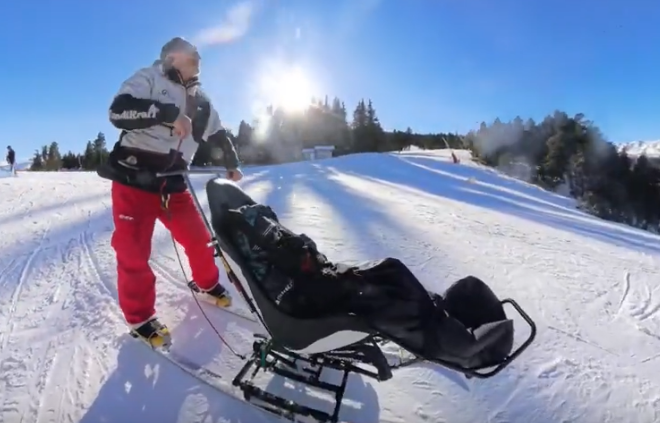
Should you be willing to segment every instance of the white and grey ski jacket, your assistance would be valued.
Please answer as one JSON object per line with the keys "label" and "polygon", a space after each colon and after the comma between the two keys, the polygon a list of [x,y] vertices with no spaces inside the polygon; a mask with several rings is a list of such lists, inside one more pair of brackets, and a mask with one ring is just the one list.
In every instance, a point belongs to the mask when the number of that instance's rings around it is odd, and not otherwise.
{"label": "white and grey ski jacket", "polygon": [[[177,80],[176,71],[165,71],[161,63],[157,61],[154,65],[139,70],[122,83],[109,109],[109,120],[118,128],[122,130],[122,134],[111,155],[120,165],[134,169],[148,169],[156,172],[184,168],[191,162],[200,142],[209,142],[223,150],[228,168],[238,168],[238,158],[231,142],[228,138],[216,110],[202,91],[197,80],[184,84]],[[174,134],[172,124],[182,113],[187,115],[193,120],[193,133],[182,139]]]}

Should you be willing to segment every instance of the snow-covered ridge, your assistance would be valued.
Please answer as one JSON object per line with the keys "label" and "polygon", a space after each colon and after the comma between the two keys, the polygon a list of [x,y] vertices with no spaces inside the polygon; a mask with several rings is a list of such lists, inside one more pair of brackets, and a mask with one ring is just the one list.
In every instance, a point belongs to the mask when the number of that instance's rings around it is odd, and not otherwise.
{"label": "snow-covered ridge", "polygon": [[628,155],[632,157],[636,157],[642,155],[644,155],[650,158],[660,158],[660,140],[656,141],[636,141],[627,143],[623,143],[618,145],[618,151],[622,152],[625,150]]}

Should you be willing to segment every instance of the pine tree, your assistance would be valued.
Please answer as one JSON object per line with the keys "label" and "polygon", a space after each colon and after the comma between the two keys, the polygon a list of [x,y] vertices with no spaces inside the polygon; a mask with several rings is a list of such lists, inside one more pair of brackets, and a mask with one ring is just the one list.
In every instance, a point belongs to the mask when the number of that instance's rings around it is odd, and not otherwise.
{"label": "pine tree", "polygon": [[31,171],[40,171],[44,169],[44,165],[42,157],[43,155],[41,151],[39,150],[35,150],[35,151],[30,168]]}
{"label": "pine tree", "polygon": [[57,142],[52,142],[48,147],[47,151],[46,170],[59,170],[62,166],[62,159],[61,155],[59,151],[59,147]]}
{"label": "pine tree", "polygon": [[368,124],[367,109],[364,100],[360,100],[357,105],[353,113],[353,119],[351,125],[353,141],[353,152],[365,152],[369,151],[368,128]]}
{"label": "pine tree", "polygon": [[109,153],[106,147],[106,143],[105,136],[102,132],[98,132],[97,136],[93,142],[93,150],[92,161],[90,169],[96,169],[98,166],[107,161]]}
{"label": "pine tree", "polygon": [[62,156],[62,168],[67,169],[78,169],[80,165],[79,158],[79,156],[71,151],[68,151],[67,153]]}
{"label": "pine tree", "polygon": [[96,153],[94,147],[93,141],[87,141],[86,147],[82,156],[82,166],[84,170],[92,170],[96,169]]}
{"label": "pine tree", "polygon": [[366,108],[367,122],[367,130],[365,131],[367,138],[368,151],[372,151],[376,152],[388,150],[387,146],[384,141],[385,141],[384,133],[372,102],[372,100],[369,100]]}

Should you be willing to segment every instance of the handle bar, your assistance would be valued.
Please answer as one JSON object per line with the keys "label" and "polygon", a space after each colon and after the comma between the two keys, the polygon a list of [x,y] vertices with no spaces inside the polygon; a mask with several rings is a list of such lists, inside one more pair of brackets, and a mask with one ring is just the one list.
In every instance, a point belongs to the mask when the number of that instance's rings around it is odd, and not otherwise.
{"label": "handle bar", "polygon": [[156,177],[178,176],[194,174],[216,174],[220,172],[226,172],[226,168],[222,167],[212,167],[214,168],[209,167],[204,169],[188,169],[173,171],[164,172],[160,172],[156,173]]}

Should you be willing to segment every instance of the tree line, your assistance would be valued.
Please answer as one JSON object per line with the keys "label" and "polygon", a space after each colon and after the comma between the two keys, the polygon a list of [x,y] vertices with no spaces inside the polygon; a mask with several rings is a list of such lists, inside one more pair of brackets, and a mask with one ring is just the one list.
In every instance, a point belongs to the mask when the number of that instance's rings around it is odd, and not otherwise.
{"label": "tree line", "polygon": [[580,207],[604,219],[611,220],[654,231],[660,230],[660,163],[643,155],[631,158],[623,148],[620,152],[613,143],[607,141],[597,126],[582,114],[571,116],[561,111],[556,111],[538,123],[530,119],[525,122],[519,117],[505,123],[497,119],[491,124],[482,123],[479,128],[466,134],[463,139],[464,145],[472,151],[474,157],[483,163],[552,191],[557,191],[578,199]]}
{"label": "tree line", "polygon": [[[383,129],[371,100],[360,100],[349,116],[345,103],[338,98],[330,99],[326,97],[322,99],[314,99],[305,110],[293,113],[276,107],[268,107],[262,115],[250,122],[241,121],[235,134],[229,133],[243,163],[256,164],[273,164],[301,160],[303,149],[324,145],[334,147],[334,155],[339,156],[353,153],[398,151],[413,145],[428,149],[433,149],[449,147],[462,148],[461,135],[448,133],[426,134],[416,133],[411,129],[388,131]],[[201,166],[214,163],[209,151],[202,145],[192,164]]]}
{"label": "tree line", "polygon": [[[305,110],[291,112],[275,107],[268,107],[261,116],[249,122],[241,121],[235,134],[229,132],[243,164],[265,164],[282,163],[301,160],[303,149],[321,145],[334,145],[334,156],[356,153],[400,151],[415,146],[424,149],[454,148],[471,150],[475,160],[552,191],[558,191],[578,199],[580,207],[600,217],[651,230],[660,230],[660,166],[645,156],[631,157],[606,140],[597,126],[580,114],[572,116],[558,110],[538,122],[518,117],[507,123],[497,119],[492,124],[482,123],[479,128],[462,135],[451,133],[417,133],[410,128],[390,131],[383,129],[372,101],[360,100],[350,114],[341,98],[314,99]],[[61,156],[56,141],[35,152],[31,170],[52,170],[67,169],[94,170],[107,159],[108,151],[104,134],[100,132],[95,139],[88,141],[82,153],[68,152]],[[202,143],[191,164],[195,166],[222,166],[222,159],[214,159],[207,145]]]}
{"label": "tree line", "polygon": [[[413,145],[429,149],[448,147],[461,148],[461,137],[457,134],[416,134],[409,128],[403,131],[385,131],[382,127],[371,100],[360,100],[350,117],[343,101],[337,98],[330,101],[327,97],[323,99],[313,99],[308,109],[292,113],[272,106],[267,108],[263,114],[249,123],[241,120],[237,132],[227,131],[235,146],[243,164],[272,164],[301,160],[302,149],[322,145],[331,145],[335,147],[334,155],[341,155],[364,152],[381,152],[401,150]],[[74,170],[94,171],[109,155],[105,134],[99,132],[95,139],[87,141],[85,149],[82,153],[68,152],[61,154],[58,142],[53,142],[34,152],[30,169],[35,171]],[[222,166],[222,158],[214,159],[208,145],[201,143],[191,165],[196,166]]]}
{"label": "tree line", "polygon": [[86,145],[85,150],[81,153],[75,153],[71,151],[61,154],[58,142],[52,142],[48,145],[45,145],[40,149],[34,152],[29,170],[34,171],[84,170],[92,171],[97,169],[98,165],[104,162],[108,158],[109,152],[106,146],[106,142],[105,135],[100,131],[94,140],[89,140]]}

